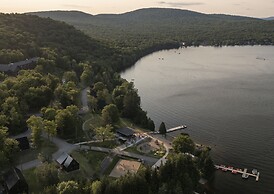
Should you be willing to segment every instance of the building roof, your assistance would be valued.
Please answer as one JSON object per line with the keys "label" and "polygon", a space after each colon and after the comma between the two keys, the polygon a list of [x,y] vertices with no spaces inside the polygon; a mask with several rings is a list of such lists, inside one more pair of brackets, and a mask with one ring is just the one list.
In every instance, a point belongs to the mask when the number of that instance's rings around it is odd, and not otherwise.
{"label": "building roof", "polygon": [[23,60],[25,61],[21,61],[8,64],[0,64],[0,71],[6,72],[9,71],[16,71],[16,69],[25,65],[27,65],[38,61],[39,58],[38,57],[34,57],[34,58]]}
{"label": "building roof", "polygon": [[16,168],[14,168],[10,170],[4,175],[4,180],[6,185],[8,189],[9,190],[10,190],[16,185],[18,181],[22,180],[25,181],[25,180],[20,170]]}
{"label": "building roof", "polygon": [[59,158],[56,160],[58,164],[63,165],[69,155],[67,153],[63,153],[60,157],[59,155]]}
{"label": "building roof", "polygon": [[79,163],[73,158],[68,154],[66,153],[64,153],[56,160],[59,165],[63,166],[66,170],[70,168],[76,169],[75,166],[76,165],[77,165],[79,169]]}
{"label": "building roof", "polygon": [[71,163],[74,159],[70,156],[69,155],[63,165],[67,168],[68,168]]}
{"label": "building roof", "polygon": [[127,127],[125,128],[121,128],[116,130],[116,132],[123,135],[128,137],[133,135],[135,132],[131,129]]}

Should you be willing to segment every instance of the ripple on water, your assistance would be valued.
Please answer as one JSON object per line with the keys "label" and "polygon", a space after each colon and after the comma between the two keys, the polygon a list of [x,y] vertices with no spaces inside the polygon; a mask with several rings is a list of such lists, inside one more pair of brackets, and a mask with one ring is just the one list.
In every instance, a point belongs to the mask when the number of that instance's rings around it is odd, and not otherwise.
{"label": "ripple on water", "polygon": [[[187,131],[196,142],[209,145],[213,148],[212,155],[215,163],[231,165],[236,167],[252,169],[257,168],[261,173],[260,181],[256,183],[253,177],[245,181],[240,176],[229,173],[217,172],[215,181],[216,193],[225,194],[237,193],[260,194],[272,194],[274,190],[274,100],[274,47],[255,46],[253,47],[227,47],[219,48],[205,47],[180,49],[181,55],[174,54],[174,50],[157,52],[144,58],[136,63],[135,67],[123,73],[122,77],[129,80],[133,78],[142,100],[142,107],[155,122],[158,127],[163,120],[168,128],[184,124],[188,125]],[[256,60],[256,56],[266,58],[268,60]],[[158,61],[159,57],[165,57],[164,61]],[[180,132],[175,132],[171,134],[177,136]]]}

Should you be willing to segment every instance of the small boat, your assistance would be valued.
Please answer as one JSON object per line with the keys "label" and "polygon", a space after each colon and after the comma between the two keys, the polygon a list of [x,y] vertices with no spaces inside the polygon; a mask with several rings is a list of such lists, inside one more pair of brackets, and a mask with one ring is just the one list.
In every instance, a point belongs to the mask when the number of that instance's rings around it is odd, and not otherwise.
{"label": "small boat", "polygon": [[232,174],[237,174],[239,172],[236,170],[232,170]]}
{"label": "small boat", "polygon": [[222,169],[221,170],[225,172],[227,171],[227,169],[225,165],[221,165]]}
{"label": "small boat", "polygon": [[242,171],[242,169],[237,168],[236,171]]}
{"label": "small boat", "polygon": [[244,173],[243,175],[242,173],[242,178],[245,179],[246,179],[250,176],[248,174]]}
{"label": "small boat", "polygon": [[253,169],[252,172],[252,174],[257,175],[258,174],[258,170],[257,169]]}

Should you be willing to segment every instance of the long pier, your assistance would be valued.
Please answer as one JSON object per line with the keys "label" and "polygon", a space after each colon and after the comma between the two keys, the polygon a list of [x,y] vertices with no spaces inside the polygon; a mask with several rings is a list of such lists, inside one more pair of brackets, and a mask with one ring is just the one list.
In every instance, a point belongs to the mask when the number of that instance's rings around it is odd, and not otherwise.
{"label": "long pier", "polygon": [[187,128],[187,126],[185,125],[180,125],[180,126],[168,129],[167,130],[166,132],[168,133],[179,130]]}
{"label": "long pier", "polygon": [[244,169],[244,170],[236,168],[230,167],[231,166],[226,167],[225,165],[215,165],[215,168],[218,169],[219,169],[225,172],[227,171],[231,171],[232,174],[242,174],[242,178],[245,179],[247,179],[249,176],[254,177],[255,177],[255,180],[258,181],[259,181],[259,178],[260,172],[257,172],[257,170],[253,169],[252,173],[248,173],[247,168]]}

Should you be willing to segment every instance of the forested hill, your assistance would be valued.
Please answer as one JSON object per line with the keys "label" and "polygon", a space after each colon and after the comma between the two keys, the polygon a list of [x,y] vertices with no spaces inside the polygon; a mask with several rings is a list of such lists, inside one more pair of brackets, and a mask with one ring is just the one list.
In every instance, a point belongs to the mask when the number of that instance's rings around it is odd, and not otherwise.
{"label": "forested hill", "polygon": [[263,18],[264,20],[268,20],[269,21],[274,20],[274,15],[273,17]]}
{"label": "forested hill", "polygon": [[42,18],[35,16],[20,14],[0,14],[0,63],[8,63],[23,60],[27,58],[41,56],[45,54],[45,50],[52,50],[59,57],[69,56],[70,59],[75,59],[76,61],[89,60],[98,60],[107,56],[111,56],[114,51],[110,49],[76,29],[72,26],[68,25],[65,23],[46,18]]}
{"label": "forested hill", "polygon": [[205,14],[184,10],[174,9],[148,8],[134,11],[122,14],[111,14],[89,15],[88,14],[74,11],[55,11],[31,13],[42,17],[51,17],[52,19],[64,21],[85,32],[95,39],[102,40],[125,51],[137,50],[150,47],[152,45],[171,43],[185,42],[191,45],[235,45],[258,44],[273,44],[274,40],[274,22],[258,19],[246,17],[217,14]]}

